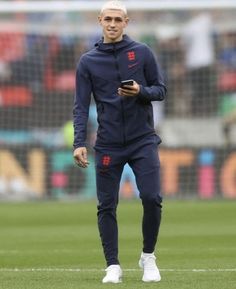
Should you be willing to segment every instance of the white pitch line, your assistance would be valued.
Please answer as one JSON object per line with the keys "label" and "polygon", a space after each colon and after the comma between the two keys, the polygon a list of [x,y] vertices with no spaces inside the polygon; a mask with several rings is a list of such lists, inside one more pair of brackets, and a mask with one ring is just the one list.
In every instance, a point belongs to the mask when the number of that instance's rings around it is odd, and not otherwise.
{"label": "white pitch line", "polygon": [[[0,268],[0,272],[101,272],[105,270],[103,269],[97,269],[93,268],[89,269],[69,268]],[[215,269],[160,269],[160,271],[165,272],[236,272],[236,268],[219,268]],[[123,269],[123,271],[128,272],[137,272],[142,270],[140,269]]]}

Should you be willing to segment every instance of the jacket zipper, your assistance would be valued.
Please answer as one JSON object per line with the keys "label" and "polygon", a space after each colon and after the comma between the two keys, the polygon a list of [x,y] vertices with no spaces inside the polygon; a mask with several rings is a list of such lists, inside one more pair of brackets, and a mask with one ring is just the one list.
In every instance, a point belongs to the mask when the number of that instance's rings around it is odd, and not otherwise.
{"label": "jacket zipper", "polygon": [[[125,120],[124,107],[124,103],[123,98],[120,98],[121,106],[122,117],[123,127],[123,143],[125,146],[126,142],[125,127]],[[117,58],[117,54],[115,44],[113,46],[113,55],[115,59],[115,66],[117,70],[118,74],[118,78],[121,83],[121,76],[119,68],[119,64]]]}

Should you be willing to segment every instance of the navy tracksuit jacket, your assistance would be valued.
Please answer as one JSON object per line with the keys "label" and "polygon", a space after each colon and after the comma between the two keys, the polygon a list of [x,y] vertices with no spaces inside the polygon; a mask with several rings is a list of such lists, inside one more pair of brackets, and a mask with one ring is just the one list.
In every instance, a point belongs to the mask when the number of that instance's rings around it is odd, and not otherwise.
{"label": "navy tracksuit jacket", "polygon": [[[124,36],[122,41],[113,44],[109,43],[98,42],[94,49],[84,54],[81,58],[77,68],[76,79],[76,92],[74,108],[74,148],[86,146],[86,132],[91,94],[93,93],[97,108],[98,129],[95,147],[96,155],[96,171],[98,203],[98,225],[107,265],[119,264],[118,255],[118,232],[116,216],[116,209],[118,202],[119,185],[122,172],[125,163],[129,163],[135,174],[142,201],[144,212],[142,224],[143,238],[143,252],[150,253],[154,251],[161,218],[161,203],[159,169],[159,161],[157,151],[157,146],[161,140],[155,133],[153,119],[152,101],[165,99],[166,89],[158,66],[152,52],[146,45],[131,40],[128,36]],[[133,79],[140,85],[140,93],[135,97],[120,97],[117,92],[122,80]]]}
{"label": "navy tracksuit jacket", "polygon": [[[74,110],[74,129],[75,135],[74,144],[74,148],[86,146],[86,129],[91,95],[92,91],[97,106],[98,122],[99,126],[98,128],[96,145],[103,146],[119,146],[128,144],[146,135],[154,134],[153,113],[151,101],[159,100],[163,100],[166,93],[166,89],[160,71],[153,54],[147,45],[133,41],[125,35],[122,41],[114,44],[109,43],[105,44],[101,41],[96,44],[95,48],[83,55],[80,60],[77,70],[76,77],[76,92]],[[136,97],[123,98],[118,95],[117,90],[120,86],[121,80],[126,80],[133,79],[140,85],[140,94]]]}

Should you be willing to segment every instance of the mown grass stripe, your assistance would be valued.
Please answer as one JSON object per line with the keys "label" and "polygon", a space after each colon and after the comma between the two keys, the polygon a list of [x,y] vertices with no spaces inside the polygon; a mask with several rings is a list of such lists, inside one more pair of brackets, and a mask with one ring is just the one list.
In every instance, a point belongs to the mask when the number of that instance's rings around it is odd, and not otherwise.
{"label": "mown grass stripe", "polygon": [[[104,269],[88,268],[89,269],[71,268],[0,268],[1,273],[2,272],[95,272],[104,271]],[[165,269],[160,269],[160,271],[165,272],[236,272],[236,268],[226,268],[206,269],[173,269],[163,268]],[[136,272],[137,271],[141,271],[141,269],[127,268],[129,269],[123,269],[123,271],[127,272],[132,271]]]}

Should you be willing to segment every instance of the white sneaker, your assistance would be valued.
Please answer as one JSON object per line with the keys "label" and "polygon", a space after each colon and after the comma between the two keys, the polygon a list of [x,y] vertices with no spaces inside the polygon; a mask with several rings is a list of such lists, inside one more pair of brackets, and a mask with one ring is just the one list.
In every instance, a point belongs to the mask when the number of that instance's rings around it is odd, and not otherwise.
{"label": "white sneaker", "polygon": [[119,283],[123,281],[121,279],[122,275],[122,271],[120,265],[111,265],[105,270],[106,272],[106,276],[103,278],[102,283]]}
{"label": "white sneaker", "polygon": [[142,253],[139,261],[139,265],[143,270],[143,274],[142,281],[147,282],[157,282],[161,280],[161,278],[159,270],[156,264],[156,258],[153,252],[149,254],[147,253]]}

